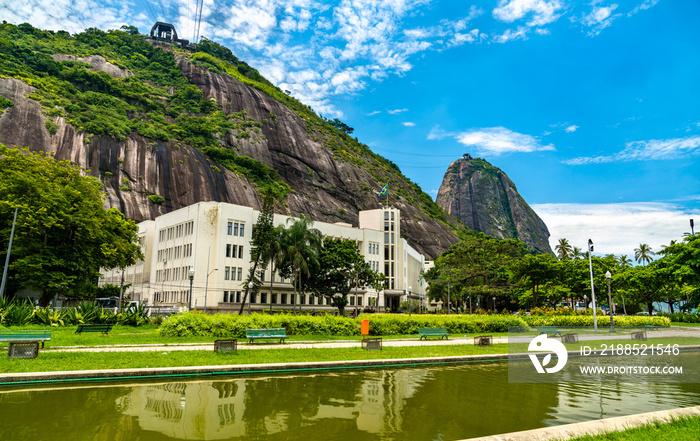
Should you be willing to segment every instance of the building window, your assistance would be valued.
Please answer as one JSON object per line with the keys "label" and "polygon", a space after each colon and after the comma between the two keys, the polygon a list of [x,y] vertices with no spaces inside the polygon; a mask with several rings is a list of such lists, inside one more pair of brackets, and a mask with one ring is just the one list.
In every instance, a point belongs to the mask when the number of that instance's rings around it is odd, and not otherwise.
{"label": "building window", "polygon": [[250,303],[257,303],[257,294],[255,293],[251,293],[250,296]]}
{"label": "building window", "polygon": [[389,233],[387,233],[389,232],[385,233],[384,237],[384,241],[385,243],[389,243]]}
{"label": "building window", "polygon": [[231,257],[232,252],[232,246],[231,244],[227,244],[226,247],[226,257]]}
{"label": "building window", "polygon": [[277,295],[278,294],[274,293],[272,294],[271,295],[271,303],[276,304],[277,304]]}
{"label": "building window", "polygon": [[314,298],[311,294],[309,297],[309,305],[314,305]]}
{"label": "building window", "polygon": [[242,280],[242,268],[238,268],[237,275],[237,280],[240,281]]}
{"label": "building window", "polygon": [[228,267],[225,267],[225,273],[224,271],[225,276],[225,280],[230,280],[230,267],[226,266]]}
{"label": "building window", "polygon": [[261,303],[265,304],[266,302],[267,304],[267,293],[262,293],[260,294],[261,298]]}
{"label": "building window", "polygon": [[362,296],[358,296],[357,299],[357,306],[362,306],[363,302],[363,300]]}
{"label": "building window", "polygon": [[300,295],[300,303],[301,305],[305,305],[306,304],[305,299],[306,301],[306,296],[304,295]]}
{"label": "building window", "polygon": [[391,233],[391,244],[394,244],[394,233]]}
{"label": "building window", "polygon": [[385,220],[389,220],[389,212],[384,212],[384,218]]}
{"label": "building window", "polygon": [[284,293],[282,294],[281,295],[281,300],[280,304],[287,304],[287,295],[288,294]]}
{"label": "building window", "polygon": [[238,258],[242,259],[243,257],[243,247],[241,244],[238,248]]}
{"label": "building window", "polygon": [[233,223],[229,221],[227,224],[227,235],[232,235],[232,233]]}
{"label": "building window", "polygon": [[236,302],[239,303],[241,302],[241,291],[237,291],[236,294]]}
{"label": "building window", "polygon": [[389,222],[385,222],[384,225],[384,231],[389,231]]}
{"label": "building window", "polygon": [[350,303],[349,301],[350,306],[354,306],[355,304],[355,297],[353,296],[350,297]]}
{"label": "building window", "polygon": [[296,304],[295,301],[295,294],[291,294],[290,297],[290,304]]}
{"label": "building window", "polygon": [[242,238],[244,235],[244,225],[242,222],[240,225],[240,229],[239,233],[241,234],[239,234]]}
{"label": "building window", "polygon": [[229,295],[229,291],[224,291],[223,300],[224,303],[228,302]]}

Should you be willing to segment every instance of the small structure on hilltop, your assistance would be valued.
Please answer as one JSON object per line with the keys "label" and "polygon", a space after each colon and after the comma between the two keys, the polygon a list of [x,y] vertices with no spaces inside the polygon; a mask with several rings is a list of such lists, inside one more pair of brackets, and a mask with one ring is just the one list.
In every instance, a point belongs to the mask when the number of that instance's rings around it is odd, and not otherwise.
{"label": "small structure on hilltop", "polygon": [[177,45],[183,48],[190,48],[194,45],[190,45],[189,41],[185,39],[179,39],[174,25],[162,22],[156,22],[153,26],[148,37],[148,39],[163,43],[168,43]]}

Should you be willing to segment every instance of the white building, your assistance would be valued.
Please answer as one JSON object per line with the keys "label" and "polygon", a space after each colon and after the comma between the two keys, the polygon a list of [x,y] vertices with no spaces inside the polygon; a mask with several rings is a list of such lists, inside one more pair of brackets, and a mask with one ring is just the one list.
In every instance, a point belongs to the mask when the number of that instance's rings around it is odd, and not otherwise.
{"label": "white building", "polygon": [[[252,238],[252,228],[259,216],[259,211],[251,208],[227,203],[201,202],[138,224],[144,260],[124,271],[124,282],[131,285],[126,292],[131,298],[155,306],[202,309],[206,308],[207,312],[234,312],[239,310],[245,289],[244,284],[250,265],[250,245]],[[348,297],[348,309],[376,306],[382,311],[395,311],[407,299],[421,300],[425,298],[425,283],[421,283],[421,272],[424,268],[425,258],[400,237],[400,210],[388,207],[359,212],[359,228],[343,223],[314,222],[312,227],[317,229],[326,237],[340,238],[357,242],[361,253],[374,270],[382,272],[386,275],[386,288],[378,293],[370,287],[356,287]],[[335,310],[325,299],[304,293],[295,295],[291,281],[275,274],[272,281],[269,267],[259,292],[251,297],[245,306],[246,310],[280,309]],[[122,271],[103,271],[100,284],[121,284]],[[274,214],[274,225],[287,225],[289,216]],[[193,273],[192,285],[189,276],[191,269]],[[193,290],[190,304],[190,286]]]}

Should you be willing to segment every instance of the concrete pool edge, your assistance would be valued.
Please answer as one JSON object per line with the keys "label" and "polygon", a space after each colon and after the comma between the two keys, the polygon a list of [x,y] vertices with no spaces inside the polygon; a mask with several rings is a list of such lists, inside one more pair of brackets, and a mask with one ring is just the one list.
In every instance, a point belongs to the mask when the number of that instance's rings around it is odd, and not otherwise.
{"label": "concrete pool edge", "polygon": [[463,441],[559,441],[589,435],[600,435],[613,432],[619,432],[657,422],[670,422],[674,419],[688,416],[692,417],[700,416],[700,406],[673,409],[597,420],[516,432],[468,439]]}
{"label": "concrete pool edge", "polygon": [[507,360],[515,354],[494,354],[436,357],[382,359],[330,361],[251,364],[199,366],[121,369],[88,370],[0,374],[0,386],[6,386],[60,382],[107,381],[113,380],[134,379],[202,377],[265,373],[281,373],[319,371],[376,367],[382,367],[422,365],[433,365],[472,362],[482,362]]}

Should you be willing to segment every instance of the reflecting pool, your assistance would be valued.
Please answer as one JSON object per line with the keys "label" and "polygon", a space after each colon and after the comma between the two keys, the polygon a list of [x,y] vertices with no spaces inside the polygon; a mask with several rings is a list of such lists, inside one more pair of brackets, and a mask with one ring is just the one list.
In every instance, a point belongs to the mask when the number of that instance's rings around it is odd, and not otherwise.
{"label": "reflecting pool", "polygon": [[509,384],[506,362],[495,362],[410,368],[353,370],[283,375],[233,377],[218,380],[122,384],[65,385],[60,387],[0,389],[0,439],[18,441],[89,441],[232,440],[437,440],[446,441],[672,408],[700,405],[700,384]]}

